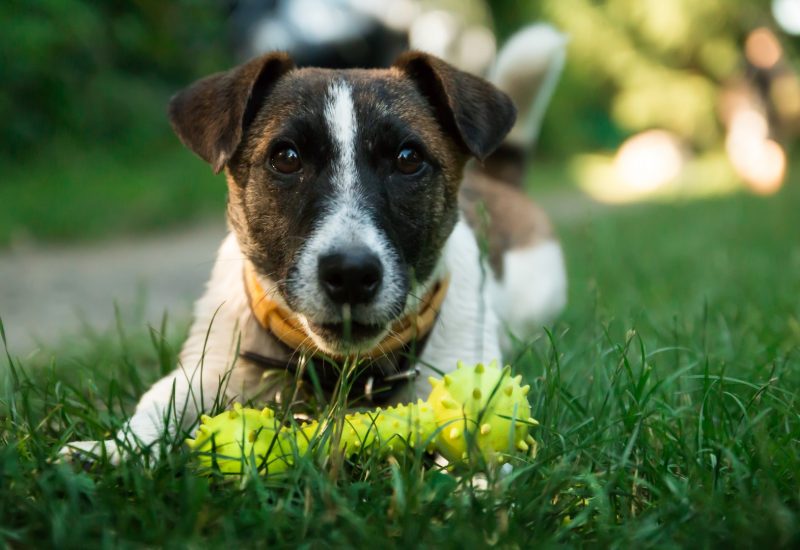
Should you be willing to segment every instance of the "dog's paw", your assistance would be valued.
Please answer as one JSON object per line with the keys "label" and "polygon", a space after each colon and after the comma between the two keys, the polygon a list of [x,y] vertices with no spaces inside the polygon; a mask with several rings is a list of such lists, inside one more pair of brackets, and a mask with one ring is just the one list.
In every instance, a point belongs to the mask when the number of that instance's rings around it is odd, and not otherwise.
{"label": "dog's paw", "polygon": [[100,461],[105,457],[110,464],[117,465],[123,460],[123,454],[116,441],[112,440],[105,440],[103,441],[80,441],[72,442],[66,445],[59,450],[59,458],[68,462],[81,465],[88,467]]}

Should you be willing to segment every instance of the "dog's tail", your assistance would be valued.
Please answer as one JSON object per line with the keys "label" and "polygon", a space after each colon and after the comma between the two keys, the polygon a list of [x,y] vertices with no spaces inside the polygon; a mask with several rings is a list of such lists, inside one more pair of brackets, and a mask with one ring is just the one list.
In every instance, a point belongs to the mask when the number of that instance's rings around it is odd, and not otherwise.
{"label": "dog's tail", "polygon": [[484,169],[494,178],[511,184],[520,185],[524,177],[528,158],[537,140],[545,112],[554,92],[565,63],[568,38],[550,25],[539,23],[527,27],[516,33],[508,40],[499,53],[488,77],[493,84],[510,96],[518,110],[517,121],[504,142],[497,151],[484,161]]}

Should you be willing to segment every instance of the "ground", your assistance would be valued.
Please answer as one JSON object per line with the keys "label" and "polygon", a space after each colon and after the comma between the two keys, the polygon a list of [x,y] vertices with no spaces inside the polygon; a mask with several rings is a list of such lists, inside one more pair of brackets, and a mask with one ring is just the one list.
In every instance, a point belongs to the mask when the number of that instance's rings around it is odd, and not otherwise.
{"label": "ground", "polygon": [[691,202],[593,209],[575,197],[574,209],[564,192],[550,202],[565,245],[570,277],[570,304],[564,315],[537,339],[519,344],[510,364],[528,380],[540,451],[534,459],[516,459],[511,476],[489,471],[486,484],[471,471],[442,472],[427,458],[411,455],[336,468],[319,458],[306,460],[285,478],[239,480],[197,476],[191,454],[180,445],[158,466],[128,463],[117,469],[101,463],[85,470],[55,461],[56,451],[67,440],[105,438],[123,421],[146,386],[171,367],[186,323],[169,321],[150,330],[123,321],[114,332],[82,335],[82,346],[62,346],[50,354],[19,358],[10,348],[0,408],[0,539],[10,546],[237,545],[276,546],[431,546],[454,547],[556,545],[797,547],[800,543],[800,246],[797,235],[800,182],[795,177],[779,195],[765,199],[742,194]]}

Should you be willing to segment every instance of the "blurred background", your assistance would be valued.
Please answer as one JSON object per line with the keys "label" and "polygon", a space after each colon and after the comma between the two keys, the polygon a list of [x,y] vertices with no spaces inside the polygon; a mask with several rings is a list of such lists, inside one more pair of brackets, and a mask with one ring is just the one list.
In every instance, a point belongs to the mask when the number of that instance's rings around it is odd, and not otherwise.
{"label": "blurred background", "polygon": [[210,267],[217,240],[224,233],[224,183],[204,164],[184,149],[170,130],[164,111],[169,96],[193,80],[270,49],[290,50],[300,64],[342,67],[388,65],[397,53],[409,46],[430,51],[469,71],[484,75],[504,39],[527,24],[545,20],[570,37],[567,64],[543,123],[528,187],[562,225],[575,215],[575,206],[692,201],[731,194],[772,195],[798,183],[790,178],[800,130],[800,82],[797,63],[800,46],[800,0],[491,0],[276,0],[268,1],[154,0],[39,0],[8,0],[0,4],[0,82],[0,174],[0,313],[8,331],[24,347],[80,318],[86,325],[108,323],[113,300],[153,304],[154,311],[173,310],[185,316]]}

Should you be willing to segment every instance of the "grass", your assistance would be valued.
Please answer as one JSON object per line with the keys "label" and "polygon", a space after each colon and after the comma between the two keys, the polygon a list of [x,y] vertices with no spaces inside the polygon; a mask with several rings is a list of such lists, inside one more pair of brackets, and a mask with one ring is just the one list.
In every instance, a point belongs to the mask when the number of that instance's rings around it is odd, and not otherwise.
{"label": "grass", "polygon": [[451,475],[413,455],[390,461],[370,461],[337,470],[311,459],[282,479],[247,478],[241,481],[195,475],[191,454],[181,447],[152,469],[133,462],[116,469],[102,463],[87,471],[54,462],[56,450],[67,440],[105,438],[122,422],[148,384],[170,368],[185,327],[168,324],[146,331],[121,325],[115,334],[95,337],[87,352],[60,351],[49,364],[10,357],[6,388],[0,398],[0,538],[7,546],[267,546],[474,547],[579,546],[644,547],[797,547],[800,543],[800,282],[800,246],[796,234],[796,212],[800,204],[800,182],[794,181],[779,195],[765,200],[743,195],[683,204],[644,205],[608,210],[561,229],[570,271],[570,306],[564,316],[542,337],[519,345],[511,363],[529,382],[540,450],[536,458],[517,461],[511,477],[487,473],[488,489],[476,484],[470,470]]}

